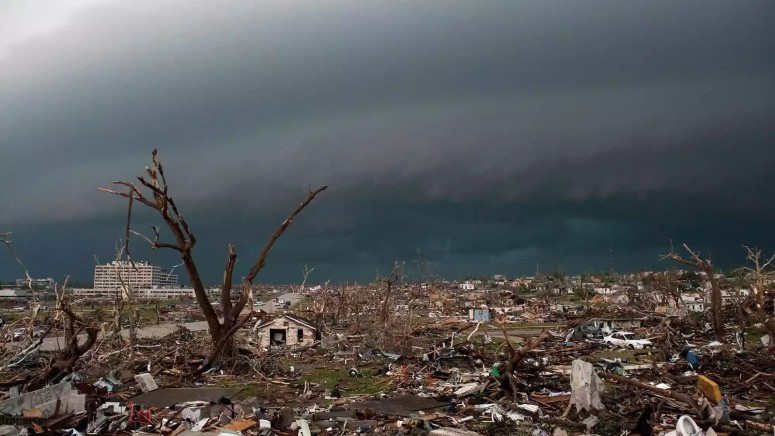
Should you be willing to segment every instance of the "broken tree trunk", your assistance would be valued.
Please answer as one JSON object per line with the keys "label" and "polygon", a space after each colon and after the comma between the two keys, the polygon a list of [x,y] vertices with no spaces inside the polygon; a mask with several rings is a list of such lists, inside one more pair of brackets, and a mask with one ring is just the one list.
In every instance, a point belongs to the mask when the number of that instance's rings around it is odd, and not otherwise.
{"label": "broken tree trunk", "polygon": [[93,326],[89,326],[84,329],[86,338],[83,344],[79,344],[79,340],[80,332],[69,339],[65,350],[57,352],[47,368],[30,382],[27,388],[29,391],[40,389],[51,383],[58,381],[59,378],[72,372],[78,359],[90,349],[96,341],[99,329]]}
{"label": "broken tree trunk", "polygon": [[711,322],[715,333],[719,338],[724,335],[725,329],[722,311],[722,302],[721,289],[712,264],[710,258],[706,259],[702,259],[699,252],[693,251],[687,244],[683,244],[684,249],[689,253],[689,258],[685,258],[677,254],[673,249],[667,254],[661,256],[661,260],[669,259],[681,264],[693,267],[706,275],[711,285]]}
{"label": "broken tree trunk", "polygon": [[[147,177],[138,177],[141,186],[123,181],[112,182],[126,188],[125,192],[101,188],[101,191],[117,195],[128,199],[128,205],[125,248],[127,257],[131,260],[129,249],[129,233],[144,238],[153,249],[164,248],[179,251],[199,306],[207,322],[212,345],[208,360],[199,368],[198,372],[208,369],[227,348],[226,354],[232,355],[233,347],[232,337],[252,314],[252,285],[255,278],[265,265],[267,256],[272,247],[300,212],[321,192],[327,189],[327,185],[310,191],[307,196],[287,217],[275,230],[266,243],[241,285],[241,293],[236,303],[232,303],[233,271],[237,256],[234,247],[230,244],[221,289],[221,300],[224,313],[222,322],[209,300],[196,263],[193,256],[193,249],[197,241],[191,229],[168,192],[168,186],[163,167],[155,149],[152,154],[152,168],[146,168]],[[174,241],[170,243],[160,242],[160,229],[153,226],[154,240],[130,229],[133,201],[137,201],[147,207],[157,211],[172,235]],[[242,317],[242,312],[249,303],[249,312]]]}
{"label": "broken tree trunk", "polygon": [[518,350],[515,350],[503,325],[500,325],[502,331],[503,331],[509,352],[509,359],[500,363],[501,370],[498,379],[503,391],[511,394],[515,402],[517,402],[516,396],[518,391],[513,373],[516,367],[523,358],[532,350],[536,348],[550,337],[549,332],[545,330],[536,338]]}

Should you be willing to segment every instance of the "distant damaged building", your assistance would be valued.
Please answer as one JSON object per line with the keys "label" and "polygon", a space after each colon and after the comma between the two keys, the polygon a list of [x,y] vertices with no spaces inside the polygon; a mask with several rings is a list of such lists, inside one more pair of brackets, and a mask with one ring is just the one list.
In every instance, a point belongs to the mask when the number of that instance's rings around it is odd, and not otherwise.
{"label": "distant damaged building", "polygon": [[321,334],[319,328],[312,322],[306,319],[296,315],[288,313],[273,320],[266,322],[255,327],[259,346],[263,348],[298,347],[310,346],[321,339]]}

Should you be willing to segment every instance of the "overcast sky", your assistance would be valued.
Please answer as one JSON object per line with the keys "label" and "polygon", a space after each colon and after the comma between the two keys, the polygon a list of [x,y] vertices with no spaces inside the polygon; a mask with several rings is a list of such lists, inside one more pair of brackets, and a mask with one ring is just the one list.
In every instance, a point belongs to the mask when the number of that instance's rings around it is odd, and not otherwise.
{"label": "overcast sky", "polygon": [[[91,280],[94,261],[108,262],[123,231],[126,203],[95,188],[140,175],[156,147],[165,163],[173,195],[200,239],[194,253],[207,280],[219,280],[229,242],[236,244],[242,272],[283,217],[315,185],[331,185],[287,231],[259,280],[270,282],[299,281],[305,264],[316,269],[310,280],[368,280],[397,260],[427,259],[446,277],[499,273],[521,274],[562,268],[566,271],[654,268],[671,241],[690,243],[726,266],[744,261],[743,243],[774,251],[775,196],[775,4],[771,1],[432,1],[230,1],[218,2],[111,0],[3,1],[0,9],[0,233],[13,230],[15,244],[34,276]],[[134,254],[169,267],[179,262],[173,254],[139,249]],[[0,258],[0,280],[18,277],[19,270],[4,252]],[[139,230],[160,222],[147,213],[136,218]]]}

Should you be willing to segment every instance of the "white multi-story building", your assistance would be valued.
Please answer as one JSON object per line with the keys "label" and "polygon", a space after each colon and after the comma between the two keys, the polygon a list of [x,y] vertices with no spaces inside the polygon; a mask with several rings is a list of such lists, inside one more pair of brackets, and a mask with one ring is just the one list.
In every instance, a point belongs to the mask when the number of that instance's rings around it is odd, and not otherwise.
{"label": "white multi-story building", "polygon": [[147,262],[143,261],[130,262],[126,261],[115,261],[107,264],[95,266],[94,281],[94,288],[112,290],[121,289],[123,285],[132,288],[172,288],[177,287],[177,275],[168,273],[160,267],[152,265]]}
{"label": "white multi-story building", "polygon": [[120,295],[127,299],[130,293],[140,297],[165,297],[189,295],[193,293],[191,289],[181,289],[177,283],[177,275],[169,273],[160,267],[141,261],[130,262],[126,261],[114,261],[107,264],[95,266],[93,289],[78,289],[75,295],[90,296],[106,295],[111,296]]}

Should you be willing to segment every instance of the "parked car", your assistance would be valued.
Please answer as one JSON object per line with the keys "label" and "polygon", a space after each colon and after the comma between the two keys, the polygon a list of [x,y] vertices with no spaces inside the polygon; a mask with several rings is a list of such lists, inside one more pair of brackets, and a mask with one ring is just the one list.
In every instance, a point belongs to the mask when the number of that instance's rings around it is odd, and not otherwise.
{"label": "parked car", "polygon": [[650,341],[643,339],[639,339],[634,333],[628,332],[623,332],[616,332],[604,338],[604,342],[609,345],[632,349],[642,349],[646,347],[650,347],[653,345]]}

